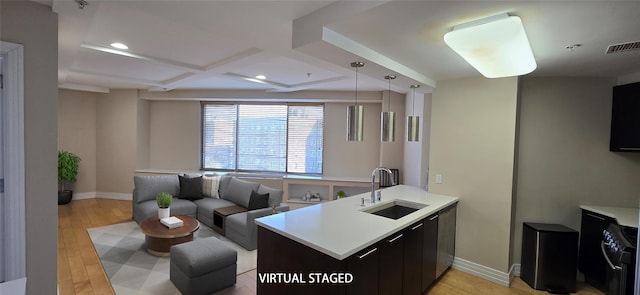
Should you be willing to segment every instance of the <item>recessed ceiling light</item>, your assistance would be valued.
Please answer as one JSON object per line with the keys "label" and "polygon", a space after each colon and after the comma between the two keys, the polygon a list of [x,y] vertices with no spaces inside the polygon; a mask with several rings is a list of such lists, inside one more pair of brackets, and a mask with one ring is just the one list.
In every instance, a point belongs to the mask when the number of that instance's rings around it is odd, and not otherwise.
{"label": "recessed ceiling light", "polygon": [[266,76],[262,75],[258,75],[254,77],[257,79],[263,80],[266,79]]}
{"label": "recessed ceiling light", "polygon": [[119,49],[123,49],[124,50],[128,49],[128,46],[122,43],[118,42],[113,42],[115,43],[111,43],[110,45],[115,48]]}
{"label": "recessed ceiling light", "polygon": [[579,44],[574,44],[565,46],[565,50],[566,48],[567,50],[572,52],[579,47],[580,47],[583,45],[578,43]]}

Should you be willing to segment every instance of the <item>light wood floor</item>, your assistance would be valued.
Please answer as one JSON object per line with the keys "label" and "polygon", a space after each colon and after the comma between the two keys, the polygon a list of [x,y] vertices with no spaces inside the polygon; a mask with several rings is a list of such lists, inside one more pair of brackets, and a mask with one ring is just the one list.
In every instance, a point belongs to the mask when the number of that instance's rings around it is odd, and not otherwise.
{"label": "light wood floor", "polygon": [[[74,200],[70,204],[58,206],[58,282],[60,295],[75,294],[115,294],[105,274],[86,230],[88,228],[124,222],[131,221],[131,201],[125,201],[105,199]],[[548,292],[538,291],[531,288],[519,278],[515,278],[510,289],[451,268],[429,291],[428,294],[447,295],[454,294],[499,295],[548,294]],[[235,286],[216,293],[216,295],[256,295],[256,270],[239,275]],[[603,295],[599,291],[589,286],[579,285],[577,294],[592,295]]]}

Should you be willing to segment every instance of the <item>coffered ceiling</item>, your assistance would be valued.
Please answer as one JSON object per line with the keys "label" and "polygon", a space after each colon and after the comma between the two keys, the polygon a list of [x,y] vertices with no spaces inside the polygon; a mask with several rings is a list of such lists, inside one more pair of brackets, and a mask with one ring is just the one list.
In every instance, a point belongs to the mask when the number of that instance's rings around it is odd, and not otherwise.
{"label": "coffered ceiling", "polygon": [[[504,12],[521,17],[539,67],[529,76],[622,76],[640,72],[640,50],[605,55],[607,45],[640,40],[640,1],[332,1],[297,0],[293,1],[192,1],[188,0],[140,1],[91,1],[81,10],[77,2],[69,0],[55,0],[49,4],[59,15],[59,86],[64,88],[106,92],[116,88],[131,88],[161,91],[180,89],[242,89],[287,92],[306,90],[354,90],[355,75],[350,62],[362,60],[366,64],[359,72],[358,88],[364,90],[383,90],[388,88],[384,75],[395,74],[400,77],[393,81],[392,89],[397,92],[407,92],[410,84],[422,84],[421,91],[430,92],[439,80],[477,76],[481,75],[444,44],[443,37],[454,25]],[[119,50],[110,46],[114,41],[128,45],[129,49]],[[582,45],[571,50],[564,47],[574,44]],[[267,79],[257,80],[255,75],[264,75]]]}

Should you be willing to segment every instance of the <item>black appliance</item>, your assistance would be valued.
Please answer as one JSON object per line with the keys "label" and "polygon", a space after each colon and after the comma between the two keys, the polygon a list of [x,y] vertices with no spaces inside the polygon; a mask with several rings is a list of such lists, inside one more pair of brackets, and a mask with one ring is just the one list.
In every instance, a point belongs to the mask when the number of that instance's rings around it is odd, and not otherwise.
{"label": "black appliance", "polygon": [[544,290],[553,293],[572,293],[576,292],[576,280],[577,266],[578,244],[579,232],[562,225],[556,224],[528,223],[526,221],[523,225],[523,233],[521,267],[520,277],[531,287],[538,290]]}
{"label": "black appliance", "polygon": [[640,152],[640,82],[612,87],[613,89],[612,114],[611,123],[610,146],[610,151],[627,152]]}
{"label": "black appliance", "polygon": [[636,247],[638,228],[626,227],[613,223],[603,231],[603,240],[601,244],[602,253],[608,265],[607,270],[606,288],[605,293],[608,295],[634,295],[634,289],[635,270],[636,256]]}

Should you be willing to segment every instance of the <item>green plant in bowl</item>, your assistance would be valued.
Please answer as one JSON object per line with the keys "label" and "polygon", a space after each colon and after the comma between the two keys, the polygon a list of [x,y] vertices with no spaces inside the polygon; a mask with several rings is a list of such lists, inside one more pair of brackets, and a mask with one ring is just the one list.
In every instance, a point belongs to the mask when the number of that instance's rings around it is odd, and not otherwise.
{"label": "green plant in bowl", "polygon": [[158,207],[159,208],[168,208],[171,206],[172,202],[172,195],[166,192],[162,192],[158,194],[156,199]]}
{"label": "green plant in bowl", "polygon": [[58,171],[59,191],[65,191],[65,184],[75,182],[77,179],[78,170],[80,159],[79,157],[72,153],[61,149],[58,153]]}
{"label": "green plant in bowl", "polygon": [[58,162],[58,204],[65,204],[69,203],[72,199],[73,193],[68,187],[77,180],[78,171],[79,163],[81,160],[78,156],[70,152],[63,150],[59,150],[57,154]]}
{"label": "green plant in bowl", "polygon": [[344,198],[347,197],[346,193],[343,191],[341,190],[336,193],[338,199]]}

